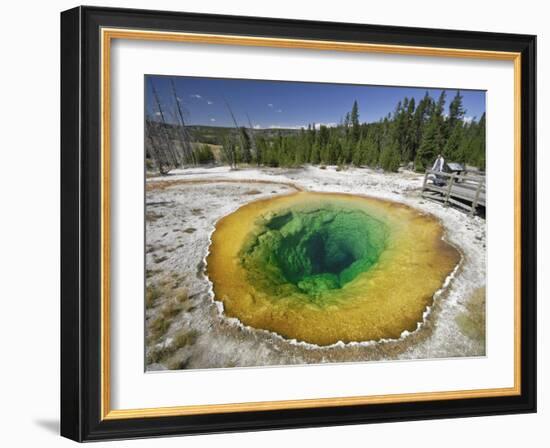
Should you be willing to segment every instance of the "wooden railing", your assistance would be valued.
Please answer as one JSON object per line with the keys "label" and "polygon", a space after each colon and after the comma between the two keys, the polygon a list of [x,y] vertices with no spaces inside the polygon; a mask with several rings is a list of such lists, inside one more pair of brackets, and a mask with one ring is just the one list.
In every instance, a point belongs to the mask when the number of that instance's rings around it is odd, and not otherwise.
{"label": "wooden railing", "polygon": [[469,212],[470,216],[474,214],[480,206],[485,207],[486,201],[485,176],[481,175],[445,173],[431,170],[427,170],[423,181],[422,196],[426,198],[440,202],[447,206],[451,204]]}

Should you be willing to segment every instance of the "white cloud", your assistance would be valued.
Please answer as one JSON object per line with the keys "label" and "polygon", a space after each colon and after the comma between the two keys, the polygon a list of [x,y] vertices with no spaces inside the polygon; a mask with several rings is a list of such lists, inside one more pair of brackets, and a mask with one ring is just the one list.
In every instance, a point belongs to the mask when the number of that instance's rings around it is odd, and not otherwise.
{"label": "white cloud", "polygon": [[213,101],[208,100],[207,103],[208,105],[212,105],[213,103]]}
{"label": "white cloud", "polygon": [[321,126],[329,127],[329,128],[333,127],[337,127],[338,125],[338,123],[333,122],[329,123],[314,123],[315,129],[319,130]]}
{"label": "white cloud", "polygon": [[193,98],[200,99],[203,97],[199,94],[191,94],[190,97]]}
{"label": "white cloud", "polygon": [[157,111],[156,113],[155,111],[155,116],[161,116],[161,113]]}
{"label": "white cloud", "polygon": [[212,122],[215,122],[217,120],[214,118],[210,118],[211,123]]}
{"label": "white cloud", "polygon": [[[275,124],[271,124],[271,125],[266,127],[266,128],[273,129],[292,129],[296,130],[303,129],[307,129],[309,125],[310,124],[300,125],[293,125]],[[321,126],[330,127],[330,128],[339,126],[339,123],[334,122],[330,122],[328,123],[315,123],[314,126],[316,130],[319,130]],[[261,129],[263,128],[257,125],[253,127],[256,129]]]}
{"label": "white cloud", "polygon": [[271,129],[296,129],[294,130],[305,129],[306,127],[307,126],[299,125],[287,125],[273,124],[268,127]]}
{"label": "white cloud", "polygon": [[261,126],[258,124],[257,124],[252,127],[255,129],[261,129]]}
{"label": "white cloud", "polygon": [[271,108],[273,108],[273,104],[272,103],[268,103],[267,106]]}
{"label": "white cloud", "polygon": [[468,116],[464,116],[463,121],[464,119],[464,122],[469,124],[470,123],[475,120],[473,119],[476,117]]}
{"label": "white cloud", "polygon": [[280,113],[282,112],[282,109],[278,109],[277,112]]}
{"label": "white cloud", "polygon": [[[307,129],[309,125],[308,124],[304,125],[293,125],[275,124],[272,124],[266,128],[275,129],[293,129],[297,130],[302,129]],[[319,130],[321,126],[329,127],[330,128],[339,126],[339,123],[334,122],[330,122],[328,123],[315,123],[314,126],[316,130]],[[262,128],[257,125],[253,127],[256,129],[260,129]]]}

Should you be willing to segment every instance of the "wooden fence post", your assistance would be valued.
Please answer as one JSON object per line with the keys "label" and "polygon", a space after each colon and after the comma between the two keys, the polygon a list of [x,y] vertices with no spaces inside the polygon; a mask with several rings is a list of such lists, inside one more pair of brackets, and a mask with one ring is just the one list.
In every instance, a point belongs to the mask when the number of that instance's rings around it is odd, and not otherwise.
{"label": "wooden fence post", "polygon": [[426,170],[423,183],[422,190],[421,196],[422,195],[424,198],[424,193],[426,189],[427,180],[428,178],[429,170]]}
{"label": "wooden fence post", "polygon": [[455,176],[453,173],[450,177],[450,179],[446,194],[445,200],[444,204],[446,205],[444,206],[448,206],[448,202],[450,198],[452,187],[454,182]]}
{"label": "wooden fence post", "polygon": [[474,199],[472,202],[472,206],[470,212],[470,217],[471,215],[472,217],[476,210],[478,202],[481,189],[484,183],[483,181],[479,181],[479,182]]}

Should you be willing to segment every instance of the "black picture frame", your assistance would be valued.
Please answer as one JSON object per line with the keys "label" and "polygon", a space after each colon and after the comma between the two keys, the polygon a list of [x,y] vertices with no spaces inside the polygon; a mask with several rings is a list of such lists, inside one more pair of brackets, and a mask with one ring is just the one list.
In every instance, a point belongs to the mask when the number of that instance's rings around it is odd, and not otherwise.
{"label": "black picture frame", "polygon": [[[536,412],[536,407],[536,66],[536,36],[526,35],[291,20],[91,7],[78,7],[61,13],[61,423],[61,435],[79,441],[290,428]],[[101,258],[100,247],[101,225],[100,76],[100,31],[102,27],[329,41],[371,43],[423,47],[453,48],[521,53],[521,307],[520,311],[521,333],[521,395],[509,396],[278,410],[101,420]]]}

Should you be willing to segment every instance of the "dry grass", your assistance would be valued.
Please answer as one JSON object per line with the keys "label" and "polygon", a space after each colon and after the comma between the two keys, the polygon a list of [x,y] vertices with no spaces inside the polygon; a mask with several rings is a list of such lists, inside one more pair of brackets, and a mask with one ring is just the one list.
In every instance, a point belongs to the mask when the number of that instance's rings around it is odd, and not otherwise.
{"label": "dry grass", "polygon": [[486,296],[485,288],[479,288],[469,298],[465,305],[466,311],[460,314],[456,317],[456,321],[462,332],[470,338],[481,343],[485,340],[486,320],[485,310]]}
{"label": "dry grass", "polygon": [[146,306],[148,310],[153,307],[163,298],[164,302],[154,318],[147,326],[147,335],[148,343],[152,343],[159,340],[168,330],[174,318],[182,311],[188,311],[193,308],[188,299],[188,294],[186,289],[179,286],[181,278],[172,276],[163,279],[153,285],[148,285],[146,291]]}
{"label": "dry grass", "polygon": [[156,252],[156,251],[161,249],[162,247],[161,245],[149,244],[147,244],[146,249],[146,253],[151,253]]}
{"label": "dry grass", "polygon": [[154,255],[153,258],[154,262],[157,264],[167,260],[169,258],[166,256],[162,256],[158,257]]}
{"label": "dry grass", "polygon": [[148,211],[146,214],[145,219],[146,217],[146,222],[154,222],[163,217],[164,217],[164,215],[156,212],[154,211]]}
{"label": "dry grass", "polygon": [[183,358],[183,359],[179,356],[175,355],[168,359],[163,361],[163,363],[167,369],[172,370],[182,370],[187,368],[189,364],[190,358],[190,357]]}
{"label": "dry grass", "polygon": [[157,348],[151,351],[147,356],[147,364],[152,364],[160,362],[165,358],[169,356],[173,353],[171,347],[163,347],[161,348]]}
{"label": "dry grass", "polygon": [[153,340],[157,340],[166,333],[170,325],[169,321],[159,316],[152,322],[148,329],[148,337],[151,341]]}
{"label": "dry grass", "polygon": [[179,350],[195,343],[198,337],[198,333],[193,330],[179,330],[174,336],[170,344],[153,350],[147,355],[147,364],[162,363],[167,368],[171,370],[181,369],[185,367],[189,360],[188,358],[182,358],[182,356],[177,354]]}
{"label": "dry grass", "polygon": [[148,309],[154,306],[154,305],[157,300],[157,299],[161,297],[162,293],[161,289],[154,285],[149,285],[146,289],[145,300],[146,308]]}
{"label": "dry grass", "polygon": [[163,270],[157,269],[146,269],[145,276],[146,274],[146,279],[148,279],[157,274],[161,272]]}

